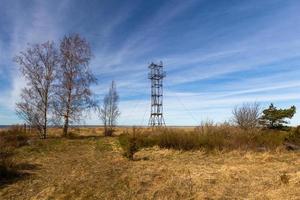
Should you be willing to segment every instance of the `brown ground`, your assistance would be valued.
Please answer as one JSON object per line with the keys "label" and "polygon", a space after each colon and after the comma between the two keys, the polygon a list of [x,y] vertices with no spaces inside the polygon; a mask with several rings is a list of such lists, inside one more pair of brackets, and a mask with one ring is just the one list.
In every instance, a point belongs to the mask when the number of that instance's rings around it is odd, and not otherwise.
{"label": "brown ground", "polygon": [[[183,152],[153,148],[143,150],[137,153],[135,161],[129,161],[124,158],[116,137],[108,138],[98,137],[83,137],[75,139],[68,139],[54,138],[43,141],[37,140],[32,145],[23,147],[18,150],[16,160],[23,175],[11,181],[0,186],[0,199],[37,199],[119,199],[174,199],[300,199],[300,153],[287,152],[282,150],[275,152],[242,152],[238,151],[226,152],[205,153],[200,151],[192,152]],[[97,134],[97,131],[90,131],[91,135]]]}

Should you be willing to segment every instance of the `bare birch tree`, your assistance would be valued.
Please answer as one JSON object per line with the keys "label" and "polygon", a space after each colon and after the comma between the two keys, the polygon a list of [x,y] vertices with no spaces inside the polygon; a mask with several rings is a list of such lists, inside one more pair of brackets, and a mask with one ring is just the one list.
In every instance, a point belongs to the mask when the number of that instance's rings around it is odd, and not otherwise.
{"label": "bare birch tree", "polygon": [[87,41],[78,34],[72,34],[74,35],[65,36],[61,42],[60,46],[61,62],[58,72],[58,84],[56,88],[56,92],[55,111],[56,116],[57,116],[63,120],[63,133],[66,137],[68,134],[69,125],[75,122],[79,122],[81,117],[87,110],[96,106],[96,104],[92,97],[93,95],[89,85],[96,83],[96,79],[89,69],[89,63],[92,56],[91,50],[89,45]]}
{"label": "bare birch tree", "polygon": [[106,94],[103,100],[103,105],[101,106],[99,114],[100,114],[100,118],[102,121],[105,129],[104,131],[104,135],[107,136],[111,136],[114,130],[114,128],[117,122],[118,117],[120,116],[120,112],[118,106],[119,97],[116,89],[116,85],[114,81],[113,80],[109,89],[108,94]]}
{"label": "bare birch tree", "polygon": [[255,102],[256,103],[245,103],[241,106],[240,107],[236,106],[233,110],[232,112],[233,114],[233,121],[239,126],[243,129],[249,129],[257,127],[259,124],[259,120],[261,113],[260,105],[259,104]]}
{"label": "bare birch tree", "polygon": [[57,49],[53,42],[45,42],[47,43],[33,45],[25,51],[20,53],[20,55],[16,56],[14,60],[20,65],[20,69],[25,78],[27,82],[27,87],[22,90],[21,97],[21,101],[17,105],[16,111],[19,116],[23,119],[31,126],[37,130],[41,138],[47,138],[47,131],[49,110],[53,99],[54,89],[54,83],[56,74],[56,70],[59,62],[59,57]]}

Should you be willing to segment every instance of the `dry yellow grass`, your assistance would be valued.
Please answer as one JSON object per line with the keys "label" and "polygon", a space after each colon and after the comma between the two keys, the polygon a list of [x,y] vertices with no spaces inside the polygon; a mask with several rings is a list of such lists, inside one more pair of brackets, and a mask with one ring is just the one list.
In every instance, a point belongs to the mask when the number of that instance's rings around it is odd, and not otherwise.
{"label": "dry yellow grass", "polygon": [[[102,136],[104,131],[104,128],[102,127],[91,128],[87,127],[82,127],[78,128],[74,127],[76,128],[70,128],[70,133],[76,133],[77,136]],[[63,135],[62,129],[60,128],[50,128],[48,131],[48,135],[51,137],[59,137]],[[133,129],[130,127],[116,127],[115,130],[114,135],[118,135],[124,132],[125,131],[130,131]],[[146,128],[142,128],[145,129],[146,131]]]}
{"label": "dry yellow grass", "polygon": [[92,135],[96,137],[81,137],[77,139],[68,139],[54,138],[43,141],[36,140],[32,145],[18,149],[16,160],[20,166],[21,171],[28,174],[0,187],[0,199],[83,199],[300,199],[300,153],[287,152],[283,150],[268,152],[245,152],[239,151],[206,153],[201,151],[187,152],[160,149],[156,147],[142,150],[136,154],[136,161],[129,161],[123,157],[116,137],[106,138],[99,136],[102,130],[82,130],[80,134],[85,136]]}

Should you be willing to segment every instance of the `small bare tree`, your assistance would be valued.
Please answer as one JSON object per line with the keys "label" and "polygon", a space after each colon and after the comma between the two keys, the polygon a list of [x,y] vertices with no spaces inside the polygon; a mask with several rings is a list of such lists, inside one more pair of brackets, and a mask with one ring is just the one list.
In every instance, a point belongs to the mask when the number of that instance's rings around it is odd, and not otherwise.
{"label": "small bare tree", "polygon": [[92,97],[93,95],[89,85],[96,83],[96,79],[89,69],[89,62],[92,56],[91,50],[89,45],[87,41],[78,34],[72,34],[74,35],[65,36],[61,42],[60,47],[61,61],[60,66],[58,72],[58,82],[56,89],[56,100],[54,106],[55,110],[55,114],[59,119],[63,119],[63,132],[66,137],[68,134],[68,129],[70,124],[74,122],[79,122],[83,114],[91,108],[96,107],[96,104]]}
{"label": "small bare tree", "polygon": [[255,102],[256,103],[245,103],[241,106],[237,106],[233,109],[232,114],[233,112],[233,119],[234,123],[235,123],[243,129],[247,130],[253,128],[257,127],[259,124],[259,120],[261,113],[261,109],[259,104]]}
{"label": "small bare tree", "polygon": [[103,105],[101,106],[99,114],[100,114],[100,117],[104,125],[105,130],[104,131],[104,135],[107,136],[112,136],[112,134],[114,130],[114,128],[117,122],[118,117],[120,116],[120,112],[118,106],[119,97],[116,89],[116,85],[114,81],[112,81],[111,85],[108,92],[105,96],[103,100]]}
{"label": "small bare tree", "polygon": [[39,134],[41,138],[46,138],[47,136],[48,116],[51,103],[52,103],[54,91],[54,84],[56,73],[56,71],[59,61],[58,51],[53,42],[45,42],[47,43],[33,45],[19,55],[15,57],[15,62],[17,62],[20,66],[21,71],[25,78],[27,82],[27,87],[22,90],[21,97],[21,102],[17,103],[17,114],[23,119],[31,126],[37,129]]}

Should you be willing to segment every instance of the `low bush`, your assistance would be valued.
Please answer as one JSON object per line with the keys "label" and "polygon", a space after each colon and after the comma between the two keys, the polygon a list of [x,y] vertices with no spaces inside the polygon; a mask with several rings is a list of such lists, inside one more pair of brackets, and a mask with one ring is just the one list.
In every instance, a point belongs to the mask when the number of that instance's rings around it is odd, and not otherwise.
{"label": "low bush", "polygon": [[3,140],[3,145],[8,146],[15,148],[17,148],[28,144],[29,138],[24,129],[20,126],[12,126],[7,130],[1,131],[0,134],[0,138],[2,142]]}
{"label": "low bush", "polygon": [[[205,123],[198,127],[193,131],[189,131],[182,129],[154,129],[153,131],[143,132],[140,130],[134,129],[132,133],[124,133],[119,138],[120,143],[125,152],[125,156],[133,160],[133,155],[140,149],[146,147],[151,147],[156,145],[162,148],[181,150],[197,150],[202,149],[207,151],[222,150],[232,150],[237,149],[258,151],[265,150],[271,150],[283,145],[285,140],[289,134],[288,132],[276,130],[262,129],[252,129],[246,130],[227,124],[216,125],[212,123]],[[294,139],[300,131],[299,127],[298,132],[295,130],[293,135]]]}
{"label": "low bush", "polygon": [[209,151],[212,150],[221,150],[228,146],[228,139],[230,134],[234,132],[229,124],[216,125],[212,122],[206,122],[197,127],[194,131],[187,131],[179,129],[166,129],[157,134],[158,140],[158,146],[162,148],[170,148],[180,150],[193,150],[204,149]]}
{"label": "low bush", "polygon": [[3,147],[5,146],[1,144],[3,142],[0,142],[0,176],[0,180],[3,180],[11,178],[18,174],[16,169],[15,164],[12,158],[13,154],[13,149],[8,147]]}
{"label": "low bush", "polygon": [[275,149],[280,146],[283,145],[284,141],[288,134],[288,132],[272,130],[261,130],[263,131],[258,131],[254,136],[251,142],[252,142],[254,147],[262,147],[266,148],[270,150]]}
{"label": "low bush", "polygon": [[109,128],[105,128],[104,132],[104,136],[113,136],[113,133],[116,131],[113,129]]}
{"label": "low bush", "polygon": [[28,139],[29,139],[22,127],[18,126],[12,126],[10,129],[6,130],[0,132],[0,177],[1,179],[5,179],[10,178],[18,174],[13,159],[13,157],[15,149],[28,144]]}
{"label": "low bush", "polygon": [[120,145],[122,148],[124,152],[124,156],[128,158],[129,160],[133,160],[134,154],[138,151],[140,147],[138,143],[138,138],[136,134],[135,133],[131,134],[127,133],[124,133],[119,136],[119,141]]}
{"label": "low bush", "polygon": [[298,127],[292,129],[289,134],[287,138],[285,139],[289,142],[291,142],[297,145],[300,145],[300,126],[296,126]]}
{"label": "low bush", "polygon": [[165,131],[156,136],[158,137],[158,143],[159,147],[164,148],[169,148],[181,150],[189,150],[193,149],[198,145],[197,143],[197,139],[195,134],[182,132],[176,131]]}
{"label": "low bush", "polygon": [[206,149],[210,150],[215,149],[222,149],[224,145],[224,137],[219,136],[219,133],[207,134],[200,134],[196,132],[188,132],[177,130],[167,130],[157,135],[158,146],[162,148],[170,148],[178,150],[194,150],[203,148]]}
{"label": "low bush", "polygon": [[78,132],[80,133],[80,131],[78,131],[71,130],[71,132],[70,130],[66,136],[62,136],[69,139],[75,139],[79,137],[79,136]]}
{"label": "low bush", "polygon": [[125,131],[127,132],[123,132],[123,134],[119,135],[119,141],[120,145],[124,152],[124,156],[128,158],[129,160],[133,160],[134,156],[134,154],[140,150],[142,148],[150,147],[154,146],[158,144],[158,138],[156,134],[150,131],[143,131],[133,127],[132,132]]}

